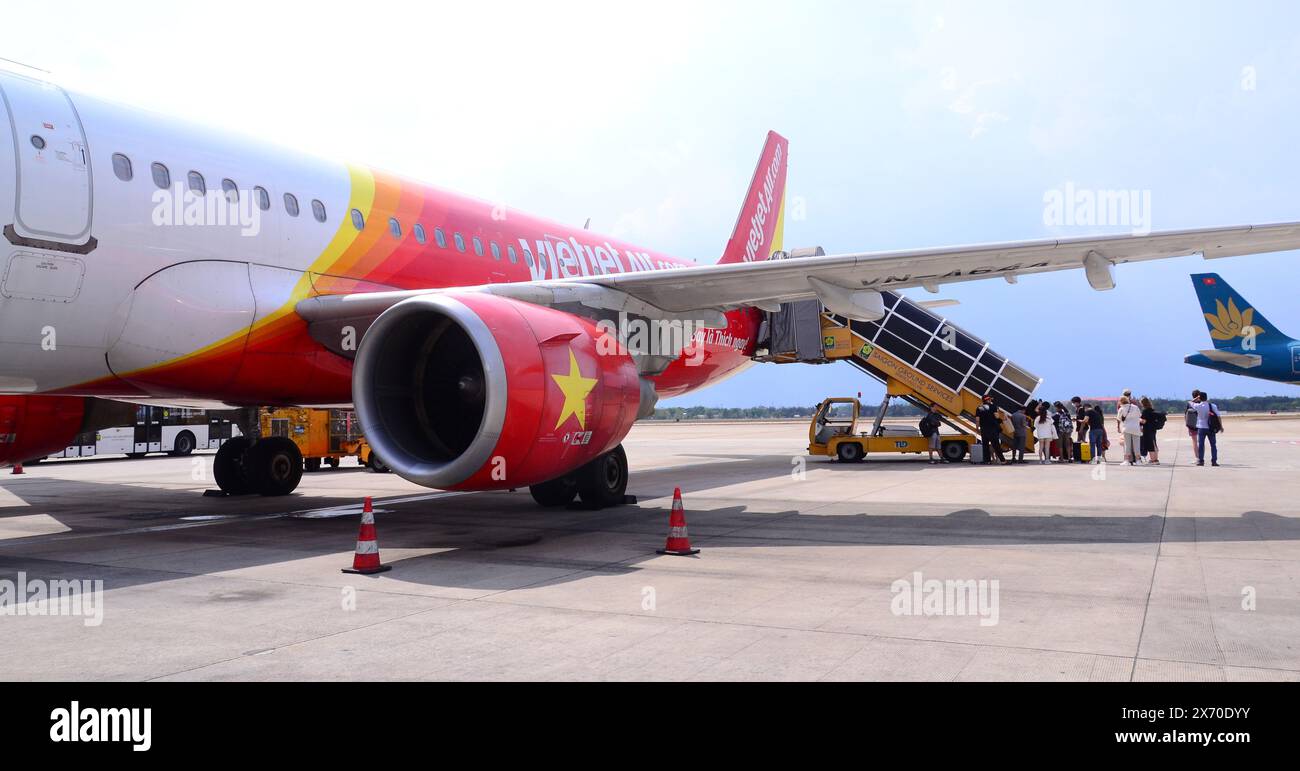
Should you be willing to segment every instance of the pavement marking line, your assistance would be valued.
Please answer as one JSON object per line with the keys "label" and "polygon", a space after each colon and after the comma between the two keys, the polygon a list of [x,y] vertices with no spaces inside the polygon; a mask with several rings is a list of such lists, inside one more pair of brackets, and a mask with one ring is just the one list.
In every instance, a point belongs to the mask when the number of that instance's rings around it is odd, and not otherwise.
{"label": "pavement marking line", "polygon": [[1168,521],[1169,510],[1175,478],[1178,467],[1178,460],[1182,447],[1181,440],[1174,452],[1174,459],[1169,465],[1169,482],[1167,487],[1165,504],[1161,517],[1161,529],[1155,552],[1148,591],[1144,606],[1143,615],[1135,648],[1129,681],[1133,682],[1136,675],[1136,669],[1140,656],[1141,647],[1158,569],[1159,560],[1163,550],[1163,540]]}

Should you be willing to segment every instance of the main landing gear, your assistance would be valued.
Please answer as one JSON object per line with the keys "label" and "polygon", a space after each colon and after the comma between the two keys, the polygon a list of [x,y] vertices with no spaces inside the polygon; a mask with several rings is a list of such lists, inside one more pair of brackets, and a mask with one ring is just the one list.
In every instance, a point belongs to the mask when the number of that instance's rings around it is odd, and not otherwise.
{"label": "main landing gear", "polygon": [[255,440],[241,435],[222,444],[215,458],[213,472],[217,484],[226,495],[244,495],[256,493],[265,496],[283,496],[293,492],[302,477],[304,465],[301,453],[292,441],[284,437],[268,437]]}
{"label": "main landing gear", "polygon": [[576,497],[580,497],[584,505],[591,508],[605,508],[625,503],[628,474],[627,454],[620,445],[566,476],[530,487],[530,493],[537,503],[546,507],[562,506],[573,502]]}

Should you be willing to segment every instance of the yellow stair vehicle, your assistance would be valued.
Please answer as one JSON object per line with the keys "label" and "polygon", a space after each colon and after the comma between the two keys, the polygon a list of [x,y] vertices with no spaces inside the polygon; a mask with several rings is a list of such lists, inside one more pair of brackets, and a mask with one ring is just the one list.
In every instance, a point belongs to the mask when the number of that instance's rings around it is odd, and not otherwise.
{"label": "yellow stair vehicle", "polygon": [[[825,399],[817,410],[810,425],[808,454],[837,458],[840,462],[859,462],[867,455],[882,453],[909,453],[920,454],[928,452],[928,439],[921,435],[919,428],[884,426],[883,422],[888,410],[889,396],[878,413],[870,431],[859,432],[860,403],[856,398],[839,397]],[[941,453],[944,459],[954,463],[963,460],[978,438],[972,433],[941,434]]]}
{"label": "yellow stair vehicle", "polygon": [[261,436],[287,437],[296,444],[304,459],[304,470],[310,472],[319,471],[324,464],[337,469],[343,457],[357,457],[360,464],[378,472],[387,472],[387,467],[374,454],[365,440],[354,412],[350,410],[313,408],[265,408],[260,415]]}
{"label": "yellow stair vehicle", "polygon": [[[873,452],[926,452],[928,447],[918,428],[886,427],[883,423],[892,399],[900,398],[924,412],[936,404],[942,421],[941,444],[946,460],[961,460],[975,445],[978,432],[974,417],[984,395],[991,394],[997,407],[1008,413],[1029,403],[1041,379],[992,350],[986,343],[914,301],[893,291],[881,290],[884,315],[876,321],[855,321],[827,312],[816,299],[783,304],[779,312],[768,313],[764,332],[760,334],[757,360],[778,363],[827,363],[844,360],[886,385],[886,395],[871,431],[858,432],[859,405],[856,399],[827,399],[819,408],[810,428],[809,453],[853,461]],[[1009,431],[1004,431],[1003,446],[1009,447],[1013,439]],[[1033,449],[1034,439],[1030,436],[1025,449]]]}

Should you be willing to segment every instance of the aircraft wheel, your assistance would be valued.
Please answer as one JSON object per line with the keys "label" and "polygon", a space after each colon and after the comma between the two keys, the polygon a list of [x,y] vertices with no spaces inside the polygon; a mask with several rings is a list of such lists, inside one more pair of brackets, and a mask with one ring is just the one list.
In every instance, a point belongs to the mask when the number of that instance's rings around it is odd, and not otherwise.
{"label": "aircraft wheel", "polygon": [[246,453],[246,465],[250,470],[256,492],[267,497],[288,495],[298,486],[303,472],[303,460],[300,450],[292,441],[284,437],[268,437],[255,442]]}
{"label": "aircraft wheel", "polygon": [[628,481],[628,463],[624,449],[619,445],[612,450],[595,459],[577,472],[577,488],[582,500],[586,505],[597,508],[601,508],[622,505]]}
{"label": "aircraft wheel", "polygon": [[218,487],[229,495],[245,495],[253,492],[253,487],[250,479],[246,462],[247,452],[252,443],[247,437],[240,436],[222,443],[214,459],[213,474]]}
{"label": "aircraft wheel", "polygon": [[566,505],[574,500],[578,493],[577,483],[571,474],[548,482],[530,486],[529,490],[535,502],[544,507],[554,507]]}

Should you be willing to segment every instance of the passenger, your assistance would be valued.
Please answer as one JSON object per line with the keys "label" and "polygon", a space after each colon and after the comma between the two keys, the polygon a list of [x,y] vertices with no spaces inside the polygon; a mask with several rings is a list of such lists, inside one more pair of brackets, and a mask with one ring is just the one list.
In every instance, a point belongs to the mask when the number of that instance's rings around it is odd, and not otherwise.
{"label": "passenger", "polygon": [[1124,446],[1124,466],[1136,466],[1140,461],[1140,451],[1142,430],[1141,417],[1142,411],[1137,405],[1133,403],[1130,396],[1126,395],[1121,397],[1117,413],[1117,431],[1122,437],[1122,442]]}
{"label": "passenger", "polygon": [[1001,442],[1002,428],[997,409],[993,402],[992,394],[986,394],[983,398],[983,403],[976,409],[976,417],[984,449],[983,465],[992,464],[992,457],[996,456],[1000,464],[1005,464],[1006,460],[1001,448]]}
{"label": "passenger", "polygon": [[1034,434],[1038,443],[1038,453],[1040,465],[1052,463],[1051,445],[1058,437],[1055,420],[1049,412],[1047,402],[1038,404],[1038,413],[1033,425]]}
{"label": "passenger", "polygon": [[1088,428],[1085,411],[1080,397],[1076,396],[1071,399],[1071,403],[1075,411],[1075,421],[1077,429],[1077,435],[1076,444],[1084,444],[1088,439]]}
{"label": "passenger", "polygon": [[930,464],[936,464],[940,461],[936,457],[936,453],[941,451],[941,441],[940,428],[942,424],[938,404],[931,404],[929,411],[921,422],[921,432],[927,439]]}
{"label": "passenger", "polygon": [[1087,433],[1092,455],[1092,463],[1097,464],[1105,463],[1105,436],[1104,413],[1100,404],[1094,406],[1090,403],[1082,405],[1083,413],[1087,428]]}
{"label": "passenger", "polygon": [[1194,406],[1195,400],[1202,394],[1198,389],[1194,389],[1191,394],[1192,400],[1188,402],[1185,414],[1185,424],[1189,434],[1189,438],[1192,440],[1194,453],[1197,436],[1197,414]]}
{"label": "passenger", "polygon": [[1073,452],[1073,440],[1074,424],[1069,412],[1061,402],[1057,401],[1054,405],[1055,412],[1054,416],[1057,430],[1060,462],[1067,463],[1072,463],[1074,459]]}
{"label": "passenger", "polygon": [[1012,428],[1013,443],[1011,453],[1012,457],[1011,462],[1023,464],[1025,448],[1027,443],[1027,436],[1029,420],[1026,412],[1026,408],[1018,406],[1009,418]]}
{"label": "passenger", "polygon": [[1140,400],[1142,433],[1141,438],[1141,451],[1143,456],[1150,465],[1160,465],[1158,458],[1157,431],[1158,414],[1149,398],[1145,396]]}
{"label": "passenger", "polygon": [[1221,419],[1217,406],[1210,401],[1207,394],[1199,391],[1194,398],[1193,405],[1197,415],[1197,441],[1196,446],[1197,466],[1204,466],[1205,454],[1205,441],[1208,436],[1211,449],[1211,465],[1215,467],[1219,466],[1217,450],[1217,434],[1223,430]]}

